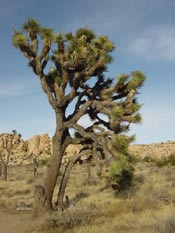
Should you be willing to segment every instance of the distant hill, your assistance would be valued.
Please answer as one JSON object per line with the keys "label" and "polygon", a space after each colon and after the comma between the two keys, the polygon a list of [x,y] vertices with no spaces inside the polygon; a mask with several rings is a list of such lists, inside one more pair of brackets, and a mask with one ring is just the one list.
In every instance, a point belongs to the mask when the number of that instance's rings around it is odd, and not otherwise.
{"label": "distant hill", "polygon": [[141,157],[143,158],[147,156],[155,158],[160,158],[164,156],[168,156],[172,154],[175,154],[175,141],[170,141],[166,142],[158,143],[144,144],[140,144],[130,145],[129,149],[130,153],[136,156]]}
{"label": "distant hill", "polygon": [[[51,138],[47,135],[49,134],[43,134],[41,135],[35,135],[31,138],[25,141],[21,139],[18,143],[18,144],[15,150],[12,151],[13,155],[12,155],[10,160],[10,164],[14,164],[18,165],[23,164],[28,164],[32,162],[34,158],[38,158],[39,160],[49,158],[51,154],[52,147]],[[142,144],[130,145],[129,149],[130,153],[141,158],[143,158],[147,156],[154,158],[160,158],[164,156],[168,156],[172,154],[175,154],[175,141],[169,141],[162,143]],[[72,156],[80,150],[81,146],[82,145],[69,145],[66,151],[66,155],[64,156],[63,163],[65,162]],[[1,134],[0,135],[0,142],[3,137],[8,138],[8,134],[4,133],[3,133]],[[2,150],[2,147],[1,142],[0,145],[0,150]]]}

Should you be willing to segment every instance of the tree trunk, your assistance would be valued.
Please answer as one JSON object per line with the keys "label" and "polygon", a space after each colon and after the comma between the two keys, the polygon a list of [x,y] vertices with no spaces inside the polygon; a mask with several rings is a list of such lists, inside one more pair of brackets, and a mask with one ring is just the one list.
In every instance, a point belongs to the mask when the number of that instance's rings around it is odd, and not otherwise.
{"label": "tree trunk", "polygon": [[0,162],[0,178],[2,175],[2,162]]}
{"label": "tree trunk", "polygon": [[56,132],[52,140],[53,144],[53,154],[51,158],[49,168],[48,166],[47,171],[44,180],[44,184],[42,185],[36,185],[35,188],[35,205],[37,213],[39,210],[40,212],[45,211],[51,210],[53,209],[52,202],[53,195],[55,188],[55,184],[56,186],[57,179],[61,165],[63,153],[62,151],[60,139],[61,138],[61,134],[57,132]]}
{"label": "tree trunk", "polygon": [[57,179],[61,165],[62,159],[62,153],[61,148],[60,137],[55,135],[53,138],[53,156],[51,160],[50,165],[48,168],[46,177],[45,182],[45,190],[47,198],[46,203],[46,208],[52,208],[52,200],[53,194],[57,180]]}
{"label": "tree trunk", "polygon": [[63,118],[63,114],[62,109],[55,109],[56,119],[56,130],[54,135],[52,139],[53,152],[50,160],[50,164],[45,175],[43,185],[36,186],[35,189],[35,198],[36,208],[37,208],[44,211],[53,210],[52,201],[57,179],[61,165],[64,152],[63,146],[63,139],[62,141],[64,129]]}
{"label": "tree trunk", "polygon": [[57,199],[56,204],[56,205],[62,209],[64,209],[63,199],[64,197],[67,184],[68,181],[70,176],[71,172],[73,166],[76,161],[80,156],[81,155],[77,154],[70,160],[69,160],[66,167],[63,175],[61,181],[60,185]]}
{"label": "tree trunk", "polygon": [[91,167],[91,161],[87,161],[87,181],[90,182],[91,182],[92,178]]}
{"label": "tree trunk", "polygon": [[8,172],[7,174],[8,168],[8,164],[4,163],[3,164],[2,168],[3,176],[4,181],[8,181],[7,180]]}

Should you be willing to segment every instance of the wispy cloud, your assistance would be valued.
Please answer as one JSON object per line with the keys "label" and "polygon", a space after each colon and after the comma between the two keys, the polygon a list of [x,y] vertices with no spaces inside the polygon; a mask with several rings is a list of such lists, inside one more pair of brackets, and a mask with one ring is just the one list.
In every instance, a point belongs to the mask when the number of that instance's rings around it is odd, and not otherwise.
{"label": "wispy cloud", "polygon": [[119,1],[113,0],[108,1],[104,0],[88,0],[84,5],[85,12],[82,8],[81,17],[81,21],[79,13],[75,16],[71,22],[66,25],[66,30],[73,30],[77,28],[86,24],[93,29],[98,33],[102,33],[111,36],[118,36],[122,35],[127,36],[133,33],[133,31],[139,30],[138,26],[139,27],[143,27],[148,16],[154,12],[157,8],[157,7],[165,2],[165,0],[157,0],[155,3],[150,0],[124,0],[119,3]]}
{"label": "wispy cloud", "polygon": [[163,25],[163,26],[156,27],[148,30],[143,33],[142,35],[137,37],[129,46],[129,50],[134,54],[145,58],[150,60],[155,59],[173,61],[175,61],[175,27],[173,26],[167,26]]}

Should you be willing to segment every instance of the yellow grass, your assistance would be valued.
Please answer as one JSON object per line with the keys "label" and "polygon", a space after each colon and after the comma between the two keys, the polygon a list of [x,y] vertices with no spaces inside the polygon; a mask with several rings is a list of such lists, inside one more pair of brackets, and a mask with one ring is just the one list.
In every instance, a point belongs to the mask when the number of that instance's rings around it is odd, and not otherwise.
{"label": "yellow grass", "polygon": [[[46,215],[41,225],[36,228],[36,232],[55,233],[63,232],[66,233],[109,233],[127,233],[173,233],[172,229],[175,229],[175,174],[174,167],[168,167],[158,168],[150,164],[138,162],[135,166],[135,180],[133,186],[125,196],[120,195],[116,196],[111,188],[105,188],[106,183],[105,179],[98,180],[95,176],[96,182],[94,185],[89,185],[85,182],[84,182],[87,176],[85,167],[77,167],[73,172],[66,190],[66,194],[75,205],[63,212],[65,213],[55,212],[52,216]],[[9,181],[7,182],[0,181],[0,207],[13,209],[18,204],[22,202],[29,203],[33,203],[33,184],[41,180],[43,172],[41,168],[39,175],[34,180],[33,175],[32,168],[20,167],[22,168],[12,168],[9,171]],[[21,179],[19,176],[19,172],[25,178]],[[57,194],[58,188],[55,193],[55,199]]]}

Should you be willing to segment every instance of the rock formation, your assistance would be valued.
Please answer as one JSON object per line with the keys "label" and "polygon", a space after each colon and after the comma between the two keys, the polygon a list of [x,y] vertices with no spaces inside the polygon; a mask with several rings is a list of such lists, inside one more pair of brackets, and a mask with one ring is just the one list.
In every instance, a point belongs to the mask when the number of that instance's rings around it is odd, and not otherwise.
{"label": "rock formation", "polygon": [[[25,160],[27,153],[27,143],[19,137],[17,141],[14,136],[14,141],[11,141],[11,134],[3,133],[1,134],[0,135],[0,149],[1,153],[4,158],[5,162],[6,161],[7,151],[7,149],[9,149],[11,154],[9,164],[21,164]],[[8,145],[4,149],[3,142],[4,141],[10,144]],[[15,145],[11,146],[9,145],[12,144],[15,143]],[[17,135],[15,136],[17,137],[19,136]]]}
{"label": "rock formation", "polygon": [[[18,165],[23,164],[27,164],[32,163],[34,158],[39,159],[37,160],[48,159],[51,155],[52,147],[52,143],[51,138],[47,135],[49,134],[44,134],[40,135],[35,135],[31,138],[25,141],[21,138],[20,139],[17,144],[13,149],[9,164],[14,164]],[[167,141],[169,142],[161,143],[154,143],[146,145],[130,145],[129,149],[130,153],[136,156],[143,158],[147,156],[155,158],[159,158],[163,156],[168,156],[171,154],[175,154],[175,141]],[[74,155],[81,149],[81,145],[69,145],[63,158],[63,163],[65,163]],[[0,134],[0,141],[1,141],[1,138],[8,138],[9,134],[5,133],[1,133],[3,134]],[[0,142],[0,150],[1,152],[3,150],[1,142]]]}
{"label": "rock formation", "polygon": [[28,156],[31,157],[39,157],[41,155],[43,157],[47,157],[51,155],[51,140],[48,135],[49,134],[43,134],[41,135],[36,135],[26,141],[28,146],[27,151]]}
{"label": "rock formation", "polygon": [[174,154],[175,156],[175,141],[167,141],[169,142],[156,143],[148,144],[144,144],[130,145],[130,146],[129,150],[131,154],[135,155],[135,156],[143,158],[148,156],[149,157],[155,158],[158,159],[164,156],[168,156],[172,154]]}

